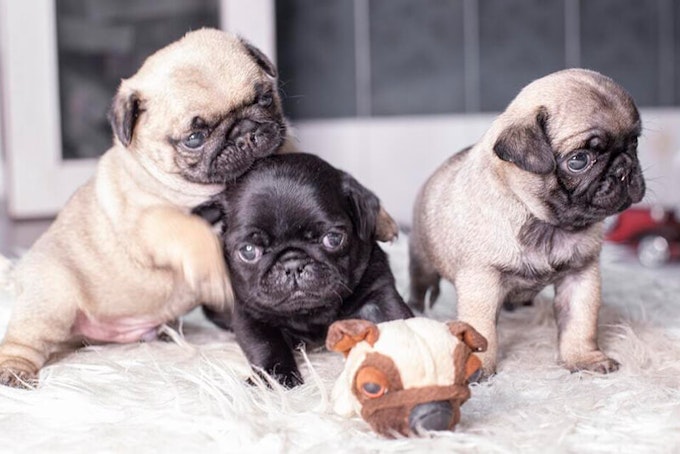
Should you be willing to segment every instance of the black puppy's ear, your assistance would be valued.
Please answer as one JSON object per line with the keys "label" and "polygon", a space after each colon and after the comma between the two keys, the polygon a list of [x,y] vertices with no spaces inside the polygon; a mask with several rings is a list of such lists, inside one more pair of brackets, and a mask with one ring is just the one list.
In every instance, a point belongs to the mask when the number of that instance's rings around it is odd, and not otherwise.
{"label": "black puppy's ear", "polygon": [[191,213],[200,217],[206,220],[209,224],[213,225],[223,219],[225,210],[224,206],[218,198],[214,197],[208,201],[192,209]]}
{"label": "black puppy's ear", "polygon": [[352,211],[352,219],[359,237],[363,241],[368,241],[374,238],[375,234],[377,217],[380,209],[380,202],[377,196],[358,182],[355,178],[348,174],[343,172],[342,180],[343,192],[349,200]]}
{"label": "black puppy's ear", "polygon": [[139,116],[143,111],[141,104],[141,100],[137,92],[133,91],[128,93],[121,89],[115,97],[107,116],[114,133],[119,140],[125,147],[129,146],[132,141],[133,133]]}
{"label": "black puppy's ear", "polygon": [[548,114],[545,108],[540,107],[533,120],[527,125],[514,125],[502,131],[493,147],[495,153],[502,160],[513,163],[523,170],[542,175],[552,174],[556,167],[556,163],[551,145],[546,130],[547,126]]}
{"label": "black puppy's ear", "polygon": [[263,52],[243,38],[239,38],[242,44],[251,56],[262,69],[264,70],[266,74],[273,78],[277,78],[277,70],[275,66],[267,56]]}

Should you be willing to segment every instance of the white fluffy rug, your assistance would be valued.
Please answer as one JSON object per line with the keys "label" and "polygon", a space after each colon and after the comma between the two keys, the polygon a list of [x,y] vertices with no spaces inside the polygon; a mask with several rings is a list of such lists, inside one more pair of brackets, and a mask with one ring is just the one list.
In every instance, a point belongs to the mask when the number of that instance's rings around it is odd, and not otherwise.
{"label": "white fluffy rug", "polygon": [[[305,386],[289,391],[244,385],[248,368],[231,334],[212,328],[197,311],[186,318],[182,335],[174,336],[175,341],[89,347],[67,356],[42,370],[40,387],[30,391],[0,387],[0,452],[260,452],[477,452],[676,452],[680,451],[680,266],[651,271],[635,264],[627,250],[607,246],[602,258],[604,305],[601,314],[600,342],[603,349],[623,364],[620,371],[608,376],[568,372],[556,365],[556,333],[549,292],[543,293],[537,305],[500,316],[501,360],[498,375],[472,388],[472,397],[462,408],[462,419],[455,432],[440,433],[427,438],[387,440],[375,435],[360,418],[346,419],[332,414],[328,399],[330,388],[343,363],[338,354],[314,351],[308,355]],[[387,247],[402,291],[407,289],[405,237]],[[447,320],[455,315],[454,291],[448,286],[430,316]],[[5,291],[0,299],[0,326],[4,332],[13,298]]]}

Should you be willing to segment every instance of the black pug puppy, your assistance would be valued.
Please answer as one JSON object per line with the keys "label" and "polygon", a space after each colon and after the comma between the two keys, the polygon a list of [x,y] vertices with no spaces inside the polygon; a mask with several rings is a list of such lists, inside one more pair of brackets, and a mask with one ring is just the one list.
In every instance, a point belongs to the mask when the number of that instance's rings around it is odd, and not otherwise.
{"label": "black pug puppy", "polygon": [[220,327],[233,329],[239,344],[252,366],[269,374],[287,388],[303,383],[292,349],[301,344],[311,347],[322,345],[330,324],[338,319],[361,318],[375,323],[414,316],[396,289],[386,254],[379,246],[374,233],[380,205],[378,198],[351,176],[312,154],[292,153],[271,156],[256,162],[253,168],[210,202],[197,208],[195,212],[214,223],[221,220],[224,249],[236,298],[233,312],[217,313],[204,307],[207,316]]}

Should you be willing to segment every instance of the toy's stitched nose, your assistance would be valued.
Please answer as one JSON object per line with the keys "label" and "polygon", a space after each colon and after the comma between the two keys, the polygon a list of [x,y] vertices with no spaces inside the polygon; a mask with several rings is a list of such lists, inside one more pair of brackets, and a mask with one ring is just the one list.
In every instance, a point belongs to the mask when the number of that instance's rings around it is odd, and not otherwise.
{"label": "toy's stitched nose", "polygon": [[418,434],[424,431],[449,430],[453,417],[453,409],[451,403],[447,401],[437,401],[435,402],[429,402],[417,405],[411,411],[409,417],[409,424],[410,428],[414,433]]}

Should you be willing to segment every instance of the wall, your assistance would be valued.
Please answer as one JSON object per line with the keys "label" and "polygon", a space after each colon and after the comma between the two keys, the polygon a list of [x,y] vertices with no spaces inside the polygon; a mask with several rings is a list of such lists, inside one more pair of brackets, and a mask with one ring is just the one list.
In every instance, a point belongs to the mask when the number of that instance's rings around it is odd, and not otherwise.
{"label": "wall", "polygon": [[[439,164],[452,154],[473,143],[484,133],[495,115],[472,115],[355,119],[328,121],[301,121],[296,124],[295,130],[301,150],[321,155],[335,165],[350,172],[365,185],[376,192],[390,212],[404,226],[410,225],[412,205],[419,187]],[[649,188],[643,204],[670,206],[680,209],[680,110],[642,109],[643,134],[640,139],[639,154]]]}
{"label": "wall", "polygon": [[[1,127],[0,130],[0,187],[0,200],[4,200],[5,196],[5,173],[4,154],[3,137]],[[0,121],[3,119],[0,113]]]}

